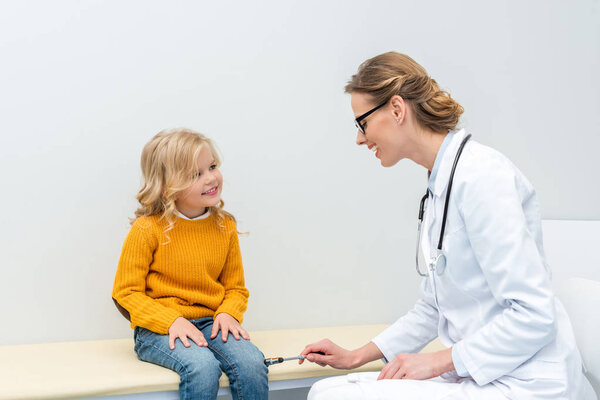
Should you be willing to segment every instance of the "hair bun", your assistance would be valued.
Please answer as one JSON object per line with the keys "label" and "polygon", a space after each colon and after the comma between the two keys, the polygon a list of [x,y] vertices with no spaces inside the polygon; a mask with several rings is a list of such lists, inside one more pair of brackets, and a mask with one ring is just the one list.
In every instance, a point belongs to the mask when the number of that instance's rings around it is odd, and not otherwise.
{"label": "hair bun", "polygon": [[345,90],[348,93],[356,92],[368,94],[372,97],[375,104],[380,104],[388,100],[395,95],[399,95],[407,101],[413,110],[418,123],[436,132],[445,132],[456,129],[460,118],[464,111],[463,107],[451,97],[447,91],[441,90],[437,82],[427,74],[426,70],[409,56],[395,52],[387,52],[372,58],[362,63],[357,72],[346,85]]}

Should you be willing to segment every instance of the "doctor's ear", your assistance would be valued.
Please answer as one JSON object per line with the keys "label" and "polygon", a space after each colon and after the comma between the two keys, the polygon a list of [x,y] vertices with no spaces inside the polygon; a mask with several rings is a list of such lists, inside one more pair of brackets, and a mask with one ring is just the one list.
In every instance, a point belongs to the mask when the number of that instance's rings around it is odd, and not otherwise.
{"label": "doctor's ear", "polygon": [[390,104],[392,108],[393,116],[399,126],[404,120],[406,116],[407,103],[402,97],[398,95],[394,95],[390,100]]}

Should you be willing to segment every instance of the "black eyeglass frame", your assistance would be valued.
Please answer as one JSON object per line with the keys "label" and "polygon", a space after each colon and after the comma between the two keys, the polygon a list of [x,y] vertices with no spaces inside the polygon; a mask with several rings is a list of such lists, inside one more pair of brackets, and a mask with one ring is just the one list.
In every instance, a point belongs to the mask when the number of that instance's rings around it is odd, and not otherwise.
{"label": "black eyeglass frame", "polygon": [[388,103],[387,99],[386,101],[363,114],[355,118],[355,125],[358,130],[364,135],[366,135],[365,130],[365,129],[362,124],[361,121],[376,111],[384,106]]}

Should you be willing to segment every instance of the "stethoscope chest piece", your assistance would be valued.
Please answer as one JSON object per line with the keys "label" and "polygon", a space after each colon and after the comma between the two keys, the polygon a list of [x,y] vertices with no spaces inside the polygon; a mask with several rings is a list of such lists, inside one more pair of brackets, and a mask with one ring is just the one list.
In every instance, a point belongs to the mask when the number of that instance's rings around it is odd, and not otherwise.
{"label": "stethoscope chest piece", "polygon": [[438,251],[438,253],[432,260],[429,266],[431,271],[435,271],[438,276],[443,274],[446,268],[447,263],[446,262],[446,256],[440,251]]}

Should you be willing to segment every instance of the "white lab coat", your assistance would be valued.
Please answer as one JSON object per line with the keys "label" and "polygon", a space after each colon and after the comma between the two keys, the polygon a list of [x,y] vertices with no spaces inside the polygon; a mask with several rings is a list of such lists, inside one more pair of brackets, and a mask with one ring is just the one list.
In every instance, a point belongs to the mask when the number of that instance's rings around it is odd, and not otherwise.
{"label": "white lab coat", "polygon": [[[546,263],[543,249],[540,211],[534,189],[520,171],[503,155],[471,139],[466,145],[457,166],[450,198],[443,248],[448,264],[441,275],[433,274],[422,280],[422,298],[418,300],[413,309],[373,340],[388,361],[399,354],[417,352],[438,335],[444,346],[451,347],[477,385],[493,384],[509,399],[547,399],[596,400],[595,395],[583,372],[582,362],[565,309],[552,292],[550,268]],[[423,224],[422,251],[427,261],[437,246],[449,176],[459,146],[466,134],[464,130],[450,133],[433,181]],[[451,373],[447,375],[450,380],[458,375]]]}

